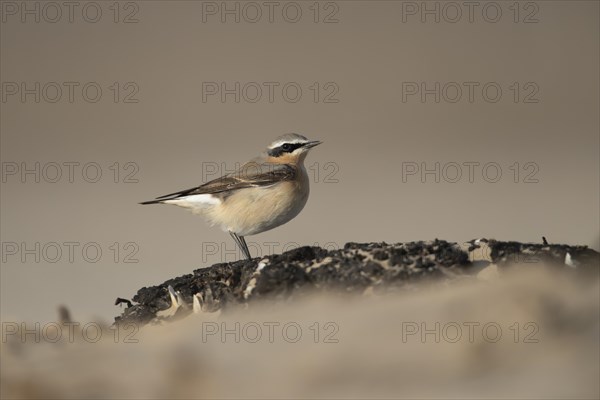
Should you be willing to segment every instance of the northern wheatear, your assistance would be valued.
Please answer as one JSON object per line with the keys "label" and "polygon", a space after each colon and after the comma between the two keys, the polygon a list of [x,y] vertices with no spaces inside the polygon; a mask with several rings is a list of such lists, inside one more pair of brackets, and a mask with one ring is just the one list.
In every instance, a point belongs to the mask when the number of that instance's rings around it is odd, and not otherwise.
{"label": "northern wheatear", "polygon": [[247,258],[252,259],[244,237],[260,233],[274,228],[286,223],[298,215],[305,205],[309,195],[309,179],[303,163],[308,151],[322,142],[312,141],[301,135],[292,133],[280,136],[268,146],[265,152],[242,166],[234,172],[193,188],[158,197],[154,200],[143,202],[139,204],[171,204],[190,209],[193,213],[202,215],[213,225],[220,225],[224,231],[228,231]]}

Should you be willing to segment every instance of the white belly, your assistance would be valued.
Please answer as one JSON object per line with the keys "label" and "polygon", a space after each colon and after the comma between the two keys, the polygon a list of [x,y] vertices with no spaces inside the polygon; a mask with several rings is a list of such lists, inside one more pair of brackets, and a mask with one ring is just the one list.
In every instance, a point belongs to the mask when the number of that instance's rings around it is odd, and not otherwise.
{"label": "white belly", "polygon": [[232,231],[242,236],[253,235],[272,229],[286,223],[298,215],[304,207],[307,201],[309,192],[308,186],[300,185],[290,182],[284,182],[270,187],[245,189],[227,198],[223,205],[215,207],[216,215],[211,218],[215,223],[219,223],[223,229]]}

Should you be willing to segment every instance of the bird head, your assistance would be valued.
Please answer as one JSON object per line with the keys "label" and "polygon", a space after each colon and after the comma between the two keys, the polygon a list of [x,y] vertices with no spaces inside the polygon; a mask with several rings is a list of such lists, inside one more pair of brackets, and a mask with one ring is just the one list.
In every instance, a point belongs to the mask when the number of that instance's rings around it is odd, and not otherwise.
{"label": "bird head", "polygon": [[267,147],[266,152],[268,158],[270,162],[292,164],[299,164],[303,162],[310,149],[322,143],[319,141],[312,141],[301,135],[293,133],[289,133],[279,137]]}

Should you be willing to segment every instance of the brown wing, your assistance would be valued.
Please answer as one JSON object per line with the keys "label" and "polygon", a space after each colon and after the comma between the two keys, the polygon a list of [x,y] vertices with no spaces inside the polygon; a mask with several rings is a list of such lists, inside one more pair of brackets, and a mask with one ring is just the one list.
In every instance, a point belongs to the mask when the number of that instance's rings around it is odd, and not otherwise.
{"label": "brown wing", "polygon": [[250,162],[243,165],[239,170],[196,187],[165,195],[158,197],[154,200],[141,203],[142,204],[151,204],[192,195],[205,194],[216,194],[220,193],[226,195],[230,191],[254,187],[268,186],[282,181],[293,180],[296,176],[296,167],[286,164],[279,164]]}

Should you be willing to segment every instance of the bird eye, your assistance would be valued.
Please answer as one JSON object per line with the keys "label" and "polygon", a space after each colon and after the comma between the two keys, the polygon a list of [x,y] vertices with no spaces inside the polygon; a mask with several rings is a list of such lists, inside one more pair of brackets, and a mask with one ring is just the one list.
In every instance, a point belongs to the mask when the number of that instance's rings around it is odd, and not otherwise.
{"label": "bird eye", "polygon": [[282,145],[282,149],[287,152],[291,151],[292,147],[291,145],[292,144],[286,143]]}

